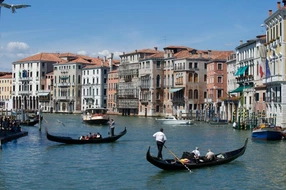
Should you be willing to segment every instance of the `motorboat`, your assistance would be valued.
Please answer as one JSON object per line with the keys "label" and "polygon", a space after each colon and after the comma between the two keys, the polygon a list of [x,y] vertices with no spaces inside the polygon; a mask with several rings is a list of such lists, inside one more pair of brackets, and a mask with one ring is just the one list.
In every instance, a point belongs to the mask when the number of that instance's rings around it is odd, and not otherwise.
{"label": "motorboat", "polygon": [[163,118],[156,118],[156,121],[162,122],[167,121],[172,121],[177,120],[175,116],[171,115],[167,115]]}
{"label": "motorboat", "polygon": [[252,132],[252,137],[253,139],[270,140],[281,140],[283,136],[283,135],[282,131],[280,127],[256,127],[258,128],[254,128],[254,130]]}
{"label": "motorboat", "polygon": [[171,125],[192,125],[195,123],[191,120],[166,120],[162,122],[164,123],[162,124]]}
{"label": "motorboat", "polygon": [[108,124],[109,120],[109,116],[107,114],[108,109],[104,108],[89,108],[85,110],[83,116],[82,114],[82,118],[83,122],[90,124],[101,124],[105,125]]}

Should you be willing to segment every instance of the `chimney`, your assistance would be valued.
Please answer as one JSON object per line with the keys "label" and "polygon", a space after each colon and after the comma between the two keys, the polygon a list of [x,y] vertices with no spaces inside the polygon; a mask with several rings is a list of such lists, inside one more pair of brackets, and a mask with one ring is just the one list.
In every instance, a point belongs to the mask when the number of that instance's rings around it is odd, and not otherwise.
{"label": "chimney", "polygon": [[277,2],[277,8],[280,9],[281,7],[281,2]]}
{"label": "chimney", "polygon": [[109,57],[109,61],[110,73],[112,70],[112,68],[113,64],[112,66],[113,58],[113,53],[111,53]]}
{"label": "chimney", "polygon": [[272,14],[272,10],[269,10],[269,16],[273,15]]}
{"label": "chimney", "polygon": [[243,44],[243,40],[240,40],[240,45],[242,45]]}
{"label": "chimney", "polygon": [[157,51],[159,49],[156,47],[153,48]]}

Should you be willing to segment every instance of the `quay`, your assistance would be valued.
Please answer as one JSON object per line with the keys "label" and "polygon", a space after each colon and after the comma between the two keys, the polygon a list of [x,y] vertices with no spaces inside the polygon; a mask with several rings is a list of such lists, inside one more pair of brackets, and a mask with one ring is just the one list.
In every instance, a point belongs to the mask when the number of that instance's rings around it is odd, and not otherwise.
{"label": "quay", "polygon": [[26,131],[19,131],[15,132],[10,130],[9,131],[5,131],[1,130],[0,133],[0,150],[2,147],[2,143],[5,143],[15,139],[17,139],[21,137],[29,135],[28,134],[28,132]]}

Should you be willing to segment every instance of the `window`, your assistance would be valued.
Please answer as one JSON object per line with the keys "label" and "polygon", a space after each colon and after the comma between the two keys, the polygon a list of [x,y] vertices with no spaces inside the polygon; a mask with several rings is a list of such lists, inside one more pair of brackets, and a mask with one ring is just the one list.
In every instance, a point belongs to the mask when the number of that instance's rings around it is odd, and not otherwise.
{"label": "window", "polygon": [[259,101],[259,93],[256,93],[255,96],[255,101]]}
{"label": "window", "polygon": [[263,93],[263,101],[267,100],[266,99],[266,95],[267,94]]}
{"label": "window", "polygon": [[207,75],[205,73],[204,78],[204,82],[208,81],[207,80]]}
{"label": "window", "polygon": [[82,83],[81,82],[81,77],[82,76],[78,75],[78,84]]}
{"label": "window", "polygon": [[221,63],[218,63],[218,70],[223,70],[222,65]]}
{"label": "window", "polygon": [[194,68],[198,69],[196,68],[198,68],[198,63],[196,61],[194,64]]}
{"label": "window", "polygon": [[218,83],[222,83],[222,76],[218,76]]}

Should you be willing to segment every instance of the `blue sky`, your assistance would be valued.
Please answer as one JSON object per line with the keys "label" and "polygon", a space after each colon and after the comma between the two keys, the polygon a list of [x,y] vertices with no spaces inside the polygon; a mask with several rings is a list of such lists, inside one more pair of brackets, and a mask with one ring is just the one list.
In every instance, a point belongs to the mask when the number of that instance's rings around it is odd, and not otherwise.
{"label": "blue sky", "polygon": [[265,30],[261,25],[268,16],[268,10],[277,11],[277,0],[186,0],[107,0],[103,1],[93,0],[83,0],[79,1],[71,0],[5,0],[4,3],[11,4],[27,4],[32,6],[28,8],[18,9],[16,14],[12,14],[10,9],[1,8],[0,29],[0,71],[12,71],[10,63],[40,52],[68,52],[82,54],[95,57],[102,57],[112,52],[117,56],[123,52],[129,52],[139,49],[158,47],[160,51],[166,46],[173,45],[186,46],[198,49],[210,50],[234,50],[241,40],[245,41],[265,32]]}

